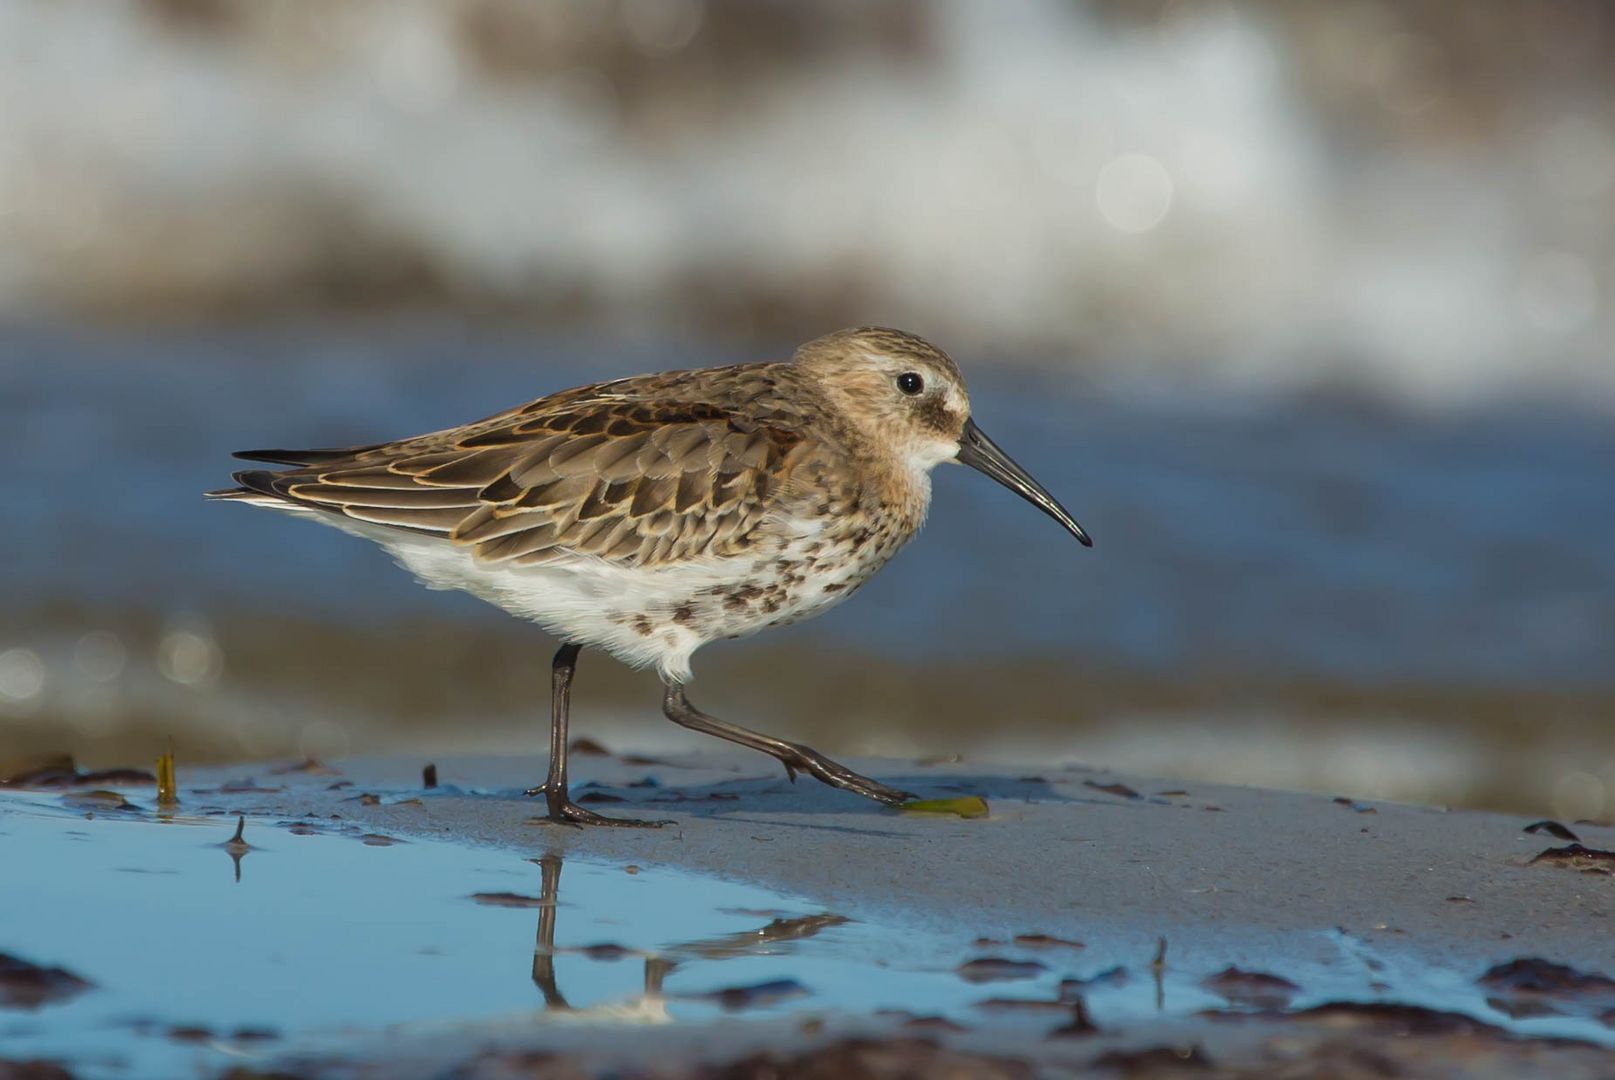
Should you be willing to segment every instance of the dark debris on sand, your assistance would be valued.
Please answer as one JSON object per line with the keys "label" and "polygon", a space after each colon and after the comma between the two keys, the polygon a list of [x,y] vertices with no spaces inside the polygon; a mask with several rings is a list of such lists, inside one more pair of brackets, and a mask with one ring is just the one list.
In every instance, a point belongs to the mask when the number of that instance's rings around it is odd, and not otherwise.
{"label": "dark debris on sand", "polygon": [[666,1080],[922,1080],[1031,1080],[1038,1072],[1027,1062],[954,1050],[926,1038],[901,1037],[889,1039],[848,1039],[797,1052],[763,1051],[731,1062],[698,1064],[623,1073],[613,1070],[601,1073],[566,1055],[535,1049],[487,1051],[450,1072],[454,1080],[581,1080],[601,1076],[636,1076]]}
{"label": "dark debris on sand", "polygon": [[545,906],[543,899],[539,897],[505,891],[507,892],[481,892],[470,894],[469,899],[478,904],[497,907],[526,908],[539,908]]}
{"label": "dark debris on sand", "polygon": [[1231,966],[1203,980],[1201,985],[1233,1004],[1258,1008],[1281,1009],[1287,1006],[1291,997],[1302,989],[1297,984],[1283,977],[1259,971],[1250,971]]}
{"label": "dark debris on sand", "polygon": [[927,1039],[897,1039],[880,1040],[850,1039],[785,1058],[771,1053],[758,1054],[728,1065],[713,1067],[692,1073],[691,1080],[895,1080],[899,1078],[930,1078],[966,1080],[1030,1080],[1036,1074],[1030,1064],[1016,1059],[991,1057],[949,1049]]}
{"label": "dark debris on sand", "polygon": [[1037,977],[1047,969],[1045,965],[1036,961],[1022,960],[993,956],[974,958],[962,964],[955,970],[959,977],[970,983],[981,983],[1024,979]]}
{"label": "dark debris on sand", "polygon": [[1615,1020],[1615,980],[1599,973],[1582,971],[1567,965],[1533,957],[1523,957],[1491,967],[1476,982],[1487,992],[1489,1005],[1516,1019],[1543,1016],[1588,1016],[1610,1023]]}
{"label": "dark debris on sand", "polygon": [[115,785],[156,784],[155,775],[147,770],[126,767],[84,771],[78,768],[73,757],[65,753],[37,755],[0,763],[0,786],[22,789],[53,789],[91,785]]}
{"label": "dark debris on sand", "polygon": [[35,1059],[33,1060],[0,1060],[0,1080],[74,1080],[74,1076],[67,1068],[55,1062]]}
{"label": "dark debris on sand", "polygon": [[1559,839],[1571,841],[1578,841],[1579,837],[1571,830],[1560,822],[1544,819],[1524,826],[1522,831],[1528,834],[1544,832]]}
{"label": "dark debris on sand", "polygon": [[90,982],[60,967],[46,967],[37,965],[10,954],[0,952],[0,1007],[32,1009],[44,1004],[66,999],[91,988]]}
{"label": "dark debris on sand", "polygon": [[1615,875],[1615,852],[1585,847],[1579,843],[1572,843],[1562,847],[1546,849],[1530,860],[1531,865],[1543,864],[1568,868],[1590,873]]}

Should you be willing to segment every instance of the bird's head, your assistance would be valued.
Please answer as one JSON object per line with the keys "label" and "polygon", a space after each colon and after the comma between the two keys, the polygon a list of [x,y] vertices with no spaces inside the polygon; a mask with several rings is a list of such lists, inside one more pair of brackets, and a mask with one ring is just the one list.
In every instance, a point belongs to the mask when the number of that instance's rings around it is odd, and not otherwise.
{"label": "bird's head", "polygon": [[969,397],[959,368],[943,350],[916,336],[886,327],[862,327],[838,331],[802,345],[793,362],[810,376],[831,401],[873,444],[890,448],[896,458],[914,472],[925,473],[940,462],[957,461],[985,473],[1049,514],[1088,547],[1091,538],[1038,482],[992,442],[971,420]]}

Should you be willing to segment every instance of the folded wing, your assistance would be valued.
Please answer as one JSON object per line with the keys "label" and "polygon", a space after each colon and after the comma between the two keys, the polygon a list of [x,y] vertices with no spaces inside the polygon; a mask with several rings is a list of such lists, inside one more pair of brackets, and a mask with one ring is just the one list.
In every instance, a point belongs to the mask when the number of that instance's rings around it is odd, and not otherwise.
{"label": "folded wing", "polygon": [[759,420],[715,404],[647,402],[603,386],[592,392],[569,392],[461,429],[347,451],[253,451],[261,458],[302,464],[289,471],[250,470],[235,474],[242,488],[219,496],[275,499],[373,524],[435,535],[472,548],[481,560],[531,566],[567,556],[586,555],[635,566],[655,565],[700,554],[733,555],[765,516],[795,467],[813,453],[814,446],[788,417]]}

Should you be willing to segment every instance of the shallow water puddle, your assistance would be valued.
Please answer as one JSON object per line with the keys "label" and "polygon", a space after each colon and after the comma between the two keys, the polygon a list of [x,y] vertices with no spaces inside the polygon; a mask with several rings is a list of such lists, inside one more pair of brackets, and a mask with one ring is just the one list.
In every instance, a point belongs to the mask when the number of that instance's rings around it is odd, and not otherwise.
{"label": "shallow water puddle", "polygon": [[667,870],[380,835],[337,823],[247,818],[238,839],[235,817],[163,816],[129,798],[6,793],[0,802],[0,1058],[62,1060],[83,1076],[205,1075],[286,1055],[337,1053],[373,1037],[575,1023],[699,1023],[722,1017],[885,1013],[920,1028],[1011,1027],[1034,1038],[1151,1023],[1165,1014],[1302,1010],[1337,1001],[1378,1001],[1457,1011],[1517,1033],[1615,1040],[1600,1011],[1581,1009],[1566,994],[1538,994],[1523,1008],[1472,973],[1432,970],[1343,934],[1311,938],[1311,947],[1245,949],[1182,932],[1172,950],[1153,958],[1132,942],[1097,934],[1085,944],[1033,932],[1003,940],[952,937],[886,922],[859,920],[767,889]]}
{"label": "shallow water puddle", "polygon": [[[0,1002],[0,1057],[59,1059],[86,1076],[190,1075],[293,1052],[333,1051],[355,1036],[459,1024],[600,1021],[663,1023],[814,1009],[865,1013],[890,1008],[965,1015],[982,992],[952,972],[964,946],[851,919],[764,889],[660,869],[628,867],[549,855],[528,859],[499,850],[249,818],[237,842],[235,818],[160,817],[110,798],[87,805],[82,798],[9,793],[0,798],[0,853],[8,883],[0,891],[0,954],[43,969],[59,969],[89,985],[24,1006]],[[1049,971],[1041,981],[1051,997],[1058,977]]]}

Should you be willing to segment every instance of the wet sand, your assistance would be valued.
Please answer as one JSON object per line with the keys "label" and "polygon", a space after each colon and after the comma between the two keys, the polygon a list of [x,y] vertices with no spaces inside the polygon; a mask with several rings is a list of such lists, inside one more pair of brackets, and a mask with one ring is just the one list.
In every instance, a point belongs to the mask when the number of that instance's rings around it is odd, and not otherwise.
{"label": "wet sand", "polygon": [[[1528,952],[1615,970],[1615,936],[1600,933],[1615,906],[1615,890],[1606,879],[1527,865],[1532,857],[1564,841],[1523,831],[1524,818],[1378,803],[1344,803],[1310,795],[1150,779],[1077,768],[1046,771],[856,759],[854,767],[930,799],[974,792],[989,799],[992,814],[984,821],[896,813],[805,779],[793,784],[770,763],[719,751],[636,765],[613,757],[573,755],[574,788],[624,801],[592,805],[602,813],[674,819],[662,830],[576,830],[533,823],[542,805],[517,793],[544,776],[541,756],[471,757],[436,762],[440,781],[476,794],[439,793],[418,806],[370,806],[290,776],[286,791],[252,804],[262,812],[340,814],[390,831],[440,833],[527,850],[542,847],[630,862],[663,863],[815,897],[828,904],[897,910],[941,924],[964,921],[986,936],[1033,930],[1078,937],[1095,922],[1147,944],[1176,926],[1230,927],[1265,936],[1344,929],[1369,936],[1389,933],[1431,956],[1487,961]],[[343,761],[340,773],[360,792],[412,792],[421,785],[421,761],[394,758]],[[1589,848],[1615,847],[1615,828],[1576,825]]]}
{"label": "wet sand", "polygon": [[[720,752],[653,761],[574,755],[574,790],[600,812],[674,819],[662,830],[579,830],[535,822],[539,804],[518,794],[544,772],[540,757],[475,757],[436,761],[440,787],[423,791],[420,759],[344,760],[330,772],[181,771],[186,809],[340,824],[399,839],[438,837],[544,857],[675,869],[778,890],[844,917],[956,940],[981,963],[983,1004],[972,1024],[911,1014],[847,1015],[824,1002],[806,1018],[638,1028],[618,1038],[591,1024],[470,1026],[425,1037],[403,1032],[302,1067],[311,1075],[430,1076],[454,1066],[467,1076],[584,1076],[606,1067],[687,1076],[727,1063],[740,1075],[901,1075],[903,1070],[1013,1076],[1096,1069],[1121,1075],[1252,1075],[1329,1061],[1345,1075],[1603,1075],[1614,1069],[1615,934],[1614,856],[1563,851],[1572,843],[1514,817],[1148,779],[1079,769],[1007,769],[883,760],[850,764],[930,798],[980,793],[992,807],[984,820],[894,813],[807,780],[792,785],[767,762]],[[1059,999],[1016,997],[1016,964],[1062,975]],[[1615,848],[1615,829],[1565,822],[1588,850]],[[1106,986],[1130,984],[1137,998],[1101,1015]],[[218,790],[249,775],[262,790]]]}

